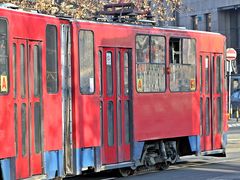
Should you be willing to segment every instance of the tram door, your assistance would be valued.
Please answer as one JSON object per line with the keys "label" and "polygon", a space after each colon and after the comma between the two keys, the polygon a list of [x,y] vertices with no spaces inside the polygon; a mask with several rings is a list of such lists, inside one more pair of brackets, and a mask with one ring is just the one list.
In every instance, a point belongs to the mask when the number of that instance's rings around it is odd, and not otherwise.
{"label": "tram door", "polygon": [[42,92],[41,87],[41,42],[19,39],[15,39],[13,45],[13,78],[14,100],[14,113],[15,125],[16,147],[16,178],[21,179],[26,177],[35,175],[42,174],[42,169],[43,165],[42,158],[42,115],[41,96]]}
{"label": "tram door", "polygon": [[200,89],[201,95],[200,99],[201,119],[202,128],[201,131],[202,136],[201,139],[201,151],[208,151],[216,149],[221,149],[221,137],[223,122],[222,98],[223,78],[223,63],[222,54],[206,53],[201,53],[200,59],[201,69],[201,78]]}
{"label": "tram door", "polygon": [[127,161],[130,161],[130,148],[131,114],[131,98],[130,94],[131,80],[131,73],[130,69],[131,65],[131,49],[115,48],[103,48],[101,52],[100,64],[101,64],[100,70],[101,74],[101,99],[102,126],[102,164],[110,164]]}

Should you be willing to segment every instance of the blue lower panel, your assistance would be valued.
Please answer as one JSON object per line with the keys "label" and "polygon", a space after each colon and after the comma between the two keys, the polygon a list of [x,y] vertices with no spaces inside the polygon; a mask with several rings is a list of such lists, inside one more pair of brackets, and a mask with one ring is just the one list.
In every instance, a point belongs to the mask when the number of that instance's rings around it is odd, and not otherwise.
{"label": "blue lower panel", "polygon": [[14,161],[15,162],[13,158],[6,158],[8,159],[4,159],[0,160],[1,168],[2,172],[3,180],[12,180],[16,179],[15,176],[15,165]]}
{"label": "blue lower panel", "polygon": [[74,149],[73,154],[74,152],[74,173],[78,175],[82,173],[81,172],[83,168],[94,167],[94,148],[80,148],[78,149]]}
{"label": "blue lower panel", "polygon": [[191,149],[192,152],[200,153],[200,136],[190,136],[188,137]]}
{"label": "blue lower panel", "polygon": [[55,175],[62,176],[64,175],[64,171],[63,162],[64,161],[63,156],[63,151],[61,150],[59,151],[54,151],[44,152],[44,166],[45,174],[46,174],[48,179],[56,178],[55,177]]}
{"label": "blue lower panel", "polygon": [[223,133],[222,138],[222,145],[223,149],[225,149],[227,145],[227,133]]}
{"label": "blue lower panel", "polygon": [[133,160],[136,161],[140,160],[143,150],[144,144],[144,142],[134,142],[133,145]]}

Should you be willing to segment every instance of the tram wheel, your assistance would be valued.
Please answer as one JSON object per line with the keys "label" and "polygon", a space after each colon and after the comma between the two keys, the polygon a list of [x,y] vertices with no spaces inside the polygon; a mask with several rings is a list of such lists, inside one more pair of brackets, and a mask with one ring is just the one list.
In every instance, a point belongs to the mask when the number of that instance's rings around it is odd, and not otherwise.
{"label": "tram wheel", "polygon": [[161,170],[165,170],[169,168],[170,164],[170,162],[160,162],[162,163],[158,163],[156,166],[157,169]]}
{"label": "tram wheel", "polygon": [[134,174],[134,170],[133,170],[130,168],[122,168],[118,170],[120,176],[122,177],[126,177],[131,175]]}

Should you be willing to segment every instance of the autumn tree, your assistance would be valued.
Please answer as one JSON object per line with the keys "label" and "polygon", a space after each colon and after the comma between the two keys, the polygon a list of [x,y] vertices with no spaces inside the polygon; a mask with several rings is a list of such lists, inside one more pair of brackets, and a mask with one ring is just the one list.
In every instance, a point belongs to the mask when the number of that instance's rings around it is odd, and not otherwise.
{"label": "autumn tree", "polygon": [[182,0],[0,0],[0,3],[11,3],[16,5],[24,9],[30,9],[39,11],[41,13],[56,15],[57,14],[62,14],[81,19],[91,19],[94,15],[98,11],[102,10],[104,5],[110,3],[126,3],[130,2],[134,4],[139,11],[144,12],[151,12],[155,20],[159,22],[171,21],[175,20],[175,12],[180,11],[182,7]]}

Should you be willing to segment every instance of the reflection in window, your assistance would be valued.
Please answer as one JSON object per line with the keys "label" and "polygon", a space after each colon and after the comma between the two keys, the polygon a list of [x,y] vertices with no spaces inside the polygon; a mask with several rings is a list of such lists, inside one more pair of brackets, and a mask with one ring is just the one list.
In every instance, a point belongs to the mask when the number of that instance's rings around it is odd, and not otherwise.
{"label": "reflection in window", "polygon": [[100,90],[100,94],[102,97],[102,51],[99,51],[98,55],[99,61],[99,81],[100,85],[99,90],[100,88],[99,92]]}
{"label": "reflection in window", "polygon": [[219,133],[222,132],[222,126],[223,122],[222,117],[222,104],[221,97],[218,97],[217,100],[217,109],[218,123],[218,131]]}
{"label": "reflection in window", "polygon": [[7,30],[8,28],[7,21],[2,19],[0,19],[0,88],[0,94],[7,94],[9,90],[8,83],[9,85],[9,77],[8,60],[8,34]]}
{"label": "reflection in window", "polygon": [[21,107],[21,118],[22,134],[22,156],[25,156],[27,151],[27,123],[26,119],[27,115],[26,112],[26,105],[24,102]]}
{"label": "reflection in window", "polygon": [[39,96],[40,92],[40,76],[39,72],[40,74],[39,67],[40,69],[39,64],[39,50],[38,46],[35,45],[34,48],[34,50],[33,54],[34,52],[33,58],[34,56],[34,96],[37,96],[35,97]]}
{"label": "reflection in window", "polygon": [[125,141],[127,144],[130,143],[130,117],[129,112],[130,114],[129,107],[129,101],[125,101],[124,106],[124,115],[125,119],[124,117],[125,125]]}
{"label": "reflection in window", "polygon": [[216,87],[217,93],[221,93],[222,84],[221,81],[222,77],[221,76],[221,67],[222,69],[221,64],[221,56],[219,56],[217,57],[216,72],[216,83],[217,83]]}
{"label": "reflection in window", "polygon": [[114,113],[113,102],[108,102],[108,117],[107,115],[108,121],[108,144],[109,146],[113,146],[114,144]]}
{"label": "reflection in window", "polygon": [[205,134],[208,135],[210,134],[210,118],[209,115],[210,117],[209,108],[210,110],[209,102],[209,98],[206,98],[206,130]]}
{"label": "reflection in window", "polygon": [[84,30],[80,30],[79,35],[79,51],[80,79],[80,92],[83,94],[90,94],[94,93],[95,89],[94,84],[94,48],[93,50],[94,46],[93,32],[91,31]]}
{"label": "reflection in window", "polygon": [[107,75],[107,94],[108,96],[112,96],[113,94],[113,81],[112,66],[112,54],[111,52],[107,52],[106,55],[106,59]]}
{"label": "reflection in window", "polygon": [[196,53],[195,40],[193,39],[175,38],[171,38],[170,41],[170,52],[169,50],[170,56],[170,87],[171,91],[178,92],[196,91]]}
{"label": "reflection in window", "polygon": [[205,93],[208,94],[209,92],[209,76],[210,78],[209,73],[209,58],[210,57],[206,56],[205,61]]}
{"label": "reflection in window", "polygon": [[13,44],[13,92],[14,98],[16,98],[17,92],[17,81],[16,66],[16,44]]}
{"label": "reflection in window", "polygon": [[22,43],[20,46],[20,56],[21,72],[21,97],[24,98],[26,93],[26,82],[25,77],[26,79],[25,72],[25,47]]}
{"label": "reflection in window", "polygon": [[165,91],[165,38],[161,36],[138,35],[137,35],[136,40],[136,59],[137,57],[136,64],[136,81],[137,91],[140,92],[161,92]]}
{"label": "reflection in window", "polygon": [[193,15],[195,16],[192,16],[192,29],[194,30],[198,30],[198,19],[197,15]]}
{"label": "reflection in window", "polygon": [[124,53],[124,94],[127,95],[128,95],[129,91],[129,67],[128,69],[129,63],[129,57],[128,53]]}
{"label": "reflection in window", "polygon": [[211,31],[211,14],[209,13],[207,14],[205,14],[206,27],[206,31]]}
{"label": "reflection in window", "polygon": [[47,92],[50,93],[57,93],[58,91],[58,66],[57,59],[58,61],[57,50],[57,30],[56,26],[52,25],[47,25],[46,32],[46,70],[47,88]]}
{"label": "reflection in window", "polygon": [[40,153],[41,151],[41,132],[42,128],[41,119],[41,107],[39,102],[36,102],[34,105],[34,141],[35,151],[36,153]]}

